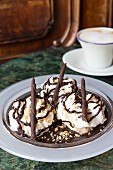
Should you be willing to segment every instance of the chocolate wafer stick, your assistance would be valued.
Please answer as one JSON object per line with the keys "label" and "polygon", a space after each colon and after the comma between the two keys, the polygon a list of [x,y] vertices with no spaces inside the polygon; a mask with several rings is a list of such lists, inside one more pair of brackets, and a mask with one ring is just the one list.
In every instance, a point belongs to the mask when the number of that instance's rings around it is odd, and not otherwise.
{"label": "chocolate wafer stick", "polygon": [[86,119],[87,109],[86,96],[85,83],[85,79],[83,77],[81,80],[81,89],[82,103],[82,111],[84,115],[85,120]]}
{"label": "chocolate wafer stick", "polygon": [[66,64],[64,64],[60,72],[59,79],[56,86],[53,97],[53,101],[54,107],[55,107],[57,99],[58,99],[59,90],[61,86],[63,78],[65,72],[66,66]]}
{"label": "chocolate wafer stick", "polygon": [[35,122],[36,108],[36,87],[35,80],[33,77],[31,85],[31,139],[35,139]]}

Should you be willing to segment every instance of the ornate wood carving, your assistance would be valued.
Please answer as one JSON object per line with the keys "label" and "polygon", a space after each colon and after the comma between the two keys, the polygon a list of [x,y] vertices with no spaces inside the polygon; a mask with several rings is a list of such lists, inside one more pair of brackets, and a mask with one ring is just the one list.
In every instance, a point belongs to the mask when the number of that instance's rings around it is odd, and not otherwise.
{"label": "ornate wood carving", "polygon": [[64,32],[64,33],[60,39],[53,41],[53,45],[57,47],[58,46],[69,46],[75,43],[76,39],[76,34],[78,30],[79,22],[79,14],[80,0],[72,0],[68,1],[67,18],[67,23],[66,28]]}
{"label": "ornate wood carving", "polygon": [[107,17],[108,15],[107,19],[108,17],[107,22],[108,27],[113,27],[113,0],[108,0],[107,3],[107,12],[108,14]]}
{"label": "ornate wood carving", "polygon": [[69,46],[73,45],[76,41],[76,34],[78,30],[89,27],[103,26],[104,27],[108,26],[109,27],[113,27],[113,0],[55,0],[0,0],[0,24],[0,40],[0,60],[7,60],[13,58],[19,57],[31,52],[36,51],[39,49],[43,49],[52,46]]}
{"label": "ornate wood carving", "polygon": [[8,0],[0,0],[0,23],[3,23],[1,24],[0,25],[0,44],[24,41],[28,41],[28,40],[41,38],[45,36],[48,32],[54,22],[53,13],[53,0]]}
{"label": "ornate wood carving", "polygon": [[104,27],[109,26],[107,27],[112,27],[112,17],[113,9],[112,11],[113,5],[113,0],[89,0],[91,1],[87,0],[81,0],[80,13],[80,28],[78,29],[81,29],[89,27],[103,26]]}

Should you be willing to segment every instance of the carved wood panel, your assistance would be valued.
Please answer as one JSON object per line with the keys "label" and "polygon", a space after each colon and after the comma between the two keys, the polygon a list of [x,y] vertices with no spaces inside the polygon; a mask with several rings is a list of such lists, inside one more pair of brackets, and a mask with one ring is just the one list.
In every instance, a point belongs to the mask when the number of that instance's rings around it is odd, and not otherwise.
{"label": "carved wood panel", "polygon": [[51,26],[53,23],[53,0],[28,0],[0,0],[0,23],[3,23],[1,24],[0,25],[0,42],[1,44],[6,43],[16,42],[19,41],[23,41],[40,38],[45,36],[51,27]]}
{"label": "carved wood panel", "polygon": [[5,60],[21,56],[31,52],[46,48],[52,46],[70,46],[76,43],[76,34],[78,30],[89,27],[104,26],[113,27],[113,0],[54,0],[0,0],[0,24],[0,40],[0,60]]}
{"label": "carved wood panel", "polygon": [[111,27],[112,27],[112,16],[113,10],[112,12],[113,5],[113,1],[111,0],[89,0],[91,1],[87,0],[81,0],[80,13],[80,29],[91,27],[101,26],[106,27],[106,26]]}
{"label": "carved wood panel", "polygon": [[60,38],[60,39],[53,41],[53,45],[56,46],[60,46],[58,45],[65,46],[70,46],[75,43],[76,39],[76,34],[78,30],[79,24],[79,12],[80,4],[80,0],[70,0],[70,1],[68,0],[67,3],[68,4],[67,7],[67,21],[63,34]]}
{"label": "carved wood panel", "polygon": [[[76,33],[78,29],[79,13],[79,1],[81,0],[15,0],[15,2],[12,0],[4,0],[0,1],[1,4],[0,13],[2,13],[1,17],[1,21],[5,18],[5,14],[3,14],[3,8],[8,5],[10,6],[9,11],[7,15],[8,18],[6,22],[5,20],[2,25],[1,28],[2,33],[0,39],[1,43],[0,48],[0,60],[6,59],[4,60],[10,59],[14,57],[18,57],[27,53],[52,46],[60,46],[58,45],[65,46],[69,46],[75,43],[76,37]],[[6,24],[8,29],[4,28]],[[13,18],[13,15],[16,15],[16,17]],[[14,9],[11,11],[12,7]],[[5,6],[3,5],[5,2]],[[19,16],[18,18],[17,16],[18,14]]]}

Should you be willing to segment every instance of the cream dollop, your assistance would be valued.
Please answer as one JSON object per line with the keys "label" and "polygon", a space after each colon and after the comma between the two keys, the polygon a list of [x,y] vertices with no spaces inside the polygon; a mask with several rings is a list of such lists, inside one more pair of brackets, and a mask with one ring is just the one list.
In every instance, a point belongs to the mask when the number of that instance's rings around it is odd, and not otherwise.
{"label": "cream dollop", "polygon": [[106,122],[105,113],[105,106],[101,98],[97,97],[93,94],[87,94],[86,96],[86,100],[88,104],[87,109],[87,113],[84,117],[84,115],[82,111],[82,103],[80,95],[75,94],[77,93],[72,93],[72,94],[63,98],[59,100],[59,103],[57,109],[57,118],[62,120],[64,124],[66,124],[70,129],[75,131],[82,135],[88,132],[93,128],[99,125],[100,124],[104,124],[105,120]]}
{"label": "cream dollop", "polygon": [[[11,109],[8,114],[9,118],[10,126],[11,130],[16,131],[20,130],[19,129],[19,128],[24,131],[24,132],[27,136],[31,136],[31,129],[30,125],[31,119],[30,120],[31,108],[31,97],[27,97],[27,98],[21,101],[22,100],[16,101],[14,102]],[[51,105],[45,102],[45,100],[41,98],[36,98],[36,132],[38,132],[38,130],[41,130],[50,126],[53,122],[54,117],[54,113]]]}

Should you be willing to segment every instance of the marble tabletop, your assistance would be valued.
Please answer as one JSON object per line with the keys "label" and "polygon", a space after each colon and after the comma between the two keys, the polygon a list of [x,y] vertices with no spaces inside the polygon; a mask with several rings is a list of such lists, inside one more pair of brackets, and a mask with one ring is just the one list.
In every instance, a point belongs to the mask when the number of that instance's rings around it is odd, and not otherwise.
{"label": "marble tabletop", "polygon": [[[21,58],[12,60],[4,64],[0,65],[0,91],[13,84],[22,80],[33,77],[38,76],[52,74],[59,74],[61,68],[63,63],[62,58],[63,54],[70,50],[75,49],[80,47],[76,45],[74,46],[65,48],[59,47],[60,48],[55,48],[51,47],[51,48],[39,51],[36,52],[22,57]],[[83,170],[107,170],[105,169],[113,170],[113,149],[105,153],[90,159],[78,161],[76,162],[56,163],[38,162],[30,160],[15,156],[1,149],[0,150],[0,170],[21,170],[19,169],[26,170]],[[89,76],[103,81],[112,85],[113,85],[113,76],[102,77],[94,76]],[[78,75],[83,75],[78,73],[67,68],[65,73],[68,73]]]}

